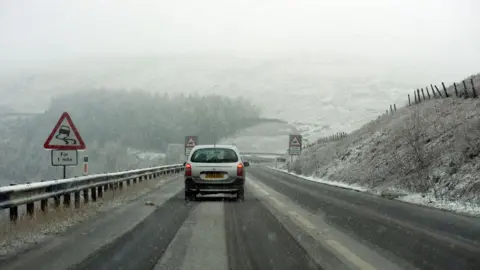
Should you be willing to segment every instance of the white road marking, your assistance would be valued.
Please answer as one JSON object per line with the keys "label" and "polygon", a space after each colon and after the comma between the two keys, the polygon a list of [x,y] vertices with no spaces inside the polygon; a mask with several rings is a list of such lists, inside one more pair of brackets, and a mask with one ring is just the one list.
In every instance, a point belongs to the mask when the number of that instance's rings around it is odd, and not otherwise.
{"label": "white road marking", "polygon": [[373,266],[363,260],[356,255],[347,248],[336,241],[331,239],[326,241],[329,245],[333,248],[345,258],[358,267],[363,270],[377,270]]}
{"label": "white road marking", "polygon": [[289,215],[295,219],[299,222],[304,226],[311,230],[316,230],[316,227],[308,220],[303,217],[297,213],[293,211],[288,211]]}
{"label": "white road marking", "polygon": [[279,207],[284,208],[285,208],[285,205],[281,202],[275,198],[273,197],[269,197],[270,199],[276,203]]}

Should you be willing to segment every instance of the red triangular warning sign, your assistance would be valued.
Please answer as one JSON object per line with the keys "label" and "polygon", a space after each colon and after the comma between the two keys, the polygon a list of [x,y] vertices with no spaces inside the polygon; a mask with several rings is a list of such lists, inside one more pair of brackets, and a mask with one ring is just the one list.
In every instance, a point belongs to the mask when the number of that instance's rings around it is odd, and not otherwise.
{"label": "red triangular warning sign", "polygon": [[195,147],[195,140],[194,142],[193,138],[189,138],[189,139],[186,145],[188,147]]}
{"label": "red triangular warning sign", "polygon": [[294,137],[293,138],[291,142],[291,146],[300,146],[300,142],[298,140],[296,136]]}
{"label": "red triangular warning sign", "polygon": [[82,150],[86,148],[85,144],[79,133],[77,129],[73,123],[70,116],[66,111],[61,116],[54,128],[46,140],[44,144],[45,149],[71,150]]}

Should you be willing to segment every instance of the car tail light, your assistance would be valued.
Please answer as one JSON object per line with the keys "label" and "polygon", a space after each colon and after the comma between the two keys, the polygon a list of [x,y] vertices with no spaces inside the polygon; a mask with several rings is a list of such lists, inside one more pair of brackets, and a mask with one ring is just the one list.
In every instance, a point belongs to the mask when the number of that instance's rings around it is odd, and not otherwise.
{"label": "car tail light", "polygon": [[242,163],[239,163],[237,166],[237,176],[243,176],[244,172],[244,167]]}
{"label": "car tail light", "polygon": [[185,176],[192,176],[192,168],[191,164],[187,163],[185,166]]}

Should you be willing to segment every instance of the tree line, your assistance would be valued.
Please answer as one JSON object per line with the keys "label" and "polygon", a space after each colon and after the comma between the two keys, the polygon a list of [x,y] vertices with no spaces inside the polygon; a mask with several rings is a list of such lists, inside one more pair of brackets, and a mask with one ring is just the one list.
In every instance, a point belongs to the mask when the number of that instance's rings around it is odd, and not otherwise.
{"label": "tree line", "polygon": [[183,143],[184,135],[198,135],[201,143],[209,143],[232,134],[237,131],[255,124],[261,121],[259,109],[248,100],[243,98],[232,98],[215,95],[206,96],[177,94],[173,95],[153,93],[142,91],[117,91],[101,89],[66,94],[52,99],[49,109],[42,114],[31,117],[14,119],[0,126],[0,178],[16,181],[35,181],[58,176],[58,169],[51,166],[49,153],[43,149],[43,143],[63,111],[68,111],[87,146],[86,152],[89,156],[91,172],[107,172],[148,165],[133,154],[129,154],[129,149],[156,152],[165,152],[169,143]]}

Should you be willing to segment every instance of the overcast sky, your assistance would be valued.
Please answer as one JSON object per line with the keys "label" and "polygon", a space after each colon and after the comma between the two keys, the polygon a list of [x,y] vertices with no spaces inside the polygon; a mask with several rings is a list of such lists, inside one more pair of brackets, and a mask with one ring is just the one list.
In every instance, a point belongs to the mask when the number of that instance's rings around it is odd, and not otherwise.
{"label": "overcast sky", "polygon": [[337,55],[377,59],[391,63],[421,62],[436,65],[449,64],[452,69],[480,71],[480,1],[474,0],[262,0],[0,0],[0,58],[12,63],[25,60],[43,61],[54,58],[62,59],[92,54],[140,54],[182,52],[266,53],[318,53],[322,55]]}

